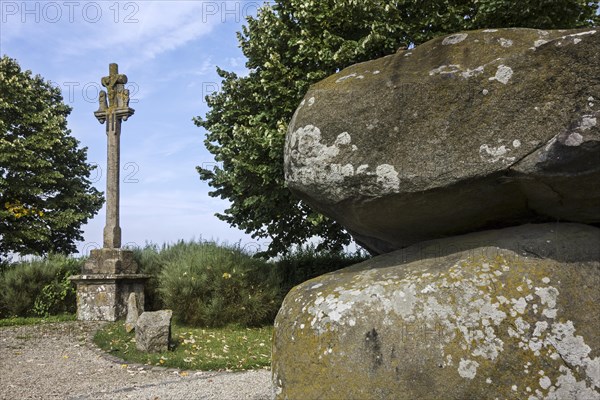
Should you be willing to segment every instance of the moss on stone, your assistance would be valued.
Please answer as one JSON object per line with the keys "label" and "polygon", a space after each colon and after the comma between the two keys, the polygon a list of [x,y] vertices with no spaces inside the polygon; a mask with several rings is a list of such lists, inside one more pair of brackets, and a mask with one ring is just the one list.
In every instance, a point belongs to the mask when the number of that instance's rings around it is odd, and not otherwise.
{"label": "moss on stone", "polygon": [[[274,384],[281,389],[279,398],[409,399],[522,398],[529,395],[543,398],[561,395],[561,389],[595,391],[591,364],[600,346],[600,333],[593,330],[600,322],[600,295],[595,287],[582,290],[581,282],[600,273],[600,263],[596,258],[569,262],[526,256],[508,249],[491,245],[471,251],[450,252],[441,257],[400,261],[405,256],[399,253],[379,257],[356,266],[317,278],[294,289],[285,301],[276,322],[273,358]],[[537,225],[496,231],[497,238],[516,236],[525,229],[534,236],[542,238],[548,229],[557,230],[557,237],[569,244],[570,237],[578,237],[577,245],[593,245],[600,237],[600,229],[576,226]],[[567,388],[566,377],[581,385],[584,389]],[[582,303],[589,307],[582,311]]]}

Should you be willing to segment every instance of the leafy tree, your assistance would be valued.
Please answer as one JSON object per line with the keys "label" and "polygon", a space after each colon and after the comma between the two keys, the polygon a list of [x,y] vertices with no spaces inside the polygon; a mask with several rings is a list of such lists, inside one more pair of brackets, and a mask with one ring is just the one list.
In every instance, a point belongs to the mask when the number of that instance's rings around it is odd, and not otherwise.
{"label": "leafy tree", "polygon": [[210,110],[204,118],[196,116],[195,123],[208,131],[205,144],[221,165],[215,169],[198,168],[201,179],[207,181],[215,190],[209,194],[230,200],[231,205],[219,218],[258,237],[272,237],[269,254],[285,252],[291,244],[299,244],[314,236],[322,237],[321,248],[335,249],[349,243],[350,237],[338,224],[315,212],[286,189],[283,174],[283,147],[288,121],[310,85],[352,64],[394,53],[399,48],[420,44],[437,36],[463,30],[504,27],[567,28],[590,26],[598,23],[598,1],[568,0],[486,0],[472,1],[450,0],[275,0],[274,5],[261,8],[255,18],[249,18],[238,37],[242,51],[247,58],[248,75],[244,76],[218,69],[219,76],[223,78],[221,90],[206,97]]}
{"label": "leafy tree", "polygon": [[82,239],[80,226],[99,211],[103,202],[102,194],[92,187],[89,177],[93,167],[86,163],[86,148],[78,149],[79,142],[69,134],[66,118],[72,109],[64,104],[60,89],[53,86],[39,75],[33,76],[31,71],[22,71],[16,60],[3,56],[0,60],[0,258],[10,252],[22,254],[67,253],[75,251],[74,241]]}

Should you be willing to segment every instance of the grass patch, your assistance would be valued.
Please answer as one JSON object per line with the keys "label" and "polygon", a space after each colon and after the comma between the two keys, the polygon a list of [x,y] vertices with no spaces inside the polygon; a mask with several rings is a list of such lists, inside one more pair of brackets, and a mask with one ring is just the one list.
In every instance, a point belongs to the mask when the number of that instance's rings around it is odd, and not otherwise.
{"label": "grass patch", "polygon": [[70,321],[76,321],[76,314],[62,314],[64,315],[59,315],[44,317],[14,317],[10,318],[0,319],[0,327],[14,326],[23,325],[31,325],[52,323]]}
{"label": "grass patch", "polygon": [[271,360],[271,342],[273,330],[272,326],[260,328],[247,328],[232,326],[217,329],[199,328],[172,325],[172,350],[165,352],[152,354],[141,352],[136,349],[134,332],[126,333],[123,321],[108,324],[96,333],[94,341],[101,349],[128,362],[190,370],[217,371],[240,371],[253,369],[270,368]]}

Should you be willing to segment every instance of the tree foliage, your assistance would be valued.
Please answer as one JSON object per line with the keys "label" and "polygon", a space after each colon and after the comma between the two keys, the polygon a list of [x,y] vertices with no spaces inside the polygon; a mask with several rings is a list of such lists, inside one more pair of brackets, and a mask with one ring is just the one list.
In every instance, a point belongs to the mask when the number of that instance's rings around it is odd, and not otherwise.
{"label": "tree foliage", "polygon": [[220,164],[214,169],[198,168],[201,179],[207,181],[215,190],[209,194],[230,200],[231,206],[217,217],[257,237],[271,237],[270,254],[284,252],[292,244],[299,244],[314,236],[322,237],[321,247],[334,249],[349,243],[350,237],[338,224],[315,212],[286,189],[283,174],[283,147],[288,121],[310,85],[352,64],[394,53],[399,48],[420,44],[437,36],[464,30],[505,27],[527,27],[548,29],[590,26],[598,23],[598,3],[579,0],[478,0],[472,1],[450,0],[275,0],[272,6],[263,6],[255,18],[250,17],[238,36],[242,51],[247,58],[248,75],[244,76],[218,69],[219,76],[223,78],[221,90],[206,97],[210,110],[205,117],[194,118],[195,123],[208,131],[205,142],[208,149]]}
{"label": "tree foliage", "polygon": [[78,148],[79,142],[69,134],[66,119],[72,109],[65,105],[59,88],[53,86],[39,75],[33,76],[31,71],[22,71],[17,61],[4,55],[0,60],[0,258],[10,252],[22,254],[44,254],[49,252],[66,253],[75,251],[74,241],[83,239],[80,227],[101,208],[103,201],[102,194],[92,187],[89,177],[93,167],[86,163],[86,148]]}

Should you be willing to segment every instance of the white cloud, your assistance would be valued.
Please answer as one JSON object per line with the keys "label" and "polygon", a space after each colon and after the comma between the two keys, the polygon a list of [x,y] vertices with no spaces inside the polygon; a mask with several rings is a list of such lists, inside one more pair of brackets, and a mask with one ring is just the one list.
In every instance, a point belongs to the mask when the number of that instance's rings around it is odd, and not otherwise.
{"label": "white cloud", "polygon": [[242,57],[229,57],[228,60],[229,66],[233,68],[244,67],[245,69],[246,58]]}
{"label": "white cloud", "polygon": [[[210,32],[216,25],[222,23],[222,17],[218,12],[207,15],[208,4],[215,3],[204,1],[150,1],[128,2],[96,2],[86,1],[72,5],[68,2],[51,2],[60,7],[61,17],[57,19],[54,10],[47,8],[45,2],[32,2],[27,4],[19,2],[3,2],[3,16],[2,41],[7,43],[11,41],[20,40],[32,43],[41,39],[55,48],[55,55],[71,57],[83,54],[109,51],[115,54],[136,54],[138,62],[142,63],[166,51],[175,49]],[[6,3],[15,4],[16,10],[11,9],[6,13]]]}

